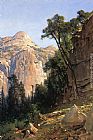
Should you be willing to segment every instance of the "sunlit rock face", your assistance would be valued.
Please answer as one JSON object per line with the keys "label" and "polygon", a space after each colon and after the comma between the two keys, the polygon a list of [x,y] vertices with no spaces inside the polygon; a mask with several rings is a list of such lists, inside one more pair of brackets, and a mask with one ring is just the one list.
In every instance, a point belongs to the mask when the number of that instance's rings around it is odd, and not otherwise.
{"label": "sunlit rock face", "polygon": [[5,37],[0,39],[0,90],[2,90],[2,87],[6,96],[8,93],[8,77],[14,74],[17,76],[18,80],[23,82],[25,88],[26,96],[31,96],[33,90],[34,93],[36,85],[41,84],[43,84],[45,79],[47,78],[46,74],[43,70],[43,68],[46,62],[49,58],[54,56],[56,50],[57,49],[52,46],[50,46],[46,48],[41,48],[34,43],[27,33],[21,31],[17,33],[12,37]]}

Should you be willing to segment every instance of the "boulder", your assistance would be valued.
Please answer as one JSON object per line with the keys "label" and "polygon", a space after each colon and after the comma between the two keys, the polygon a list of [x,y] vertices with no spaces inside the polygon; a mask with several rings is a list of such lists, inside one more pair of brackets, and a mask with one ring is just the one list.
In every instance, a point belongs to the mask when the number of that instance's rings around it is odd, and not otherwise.
{"label": "boulder", "polygon": [[26,130],[26,134],[25,137],[29,137],[30,133],[30,130]]}
{"label": "boulder", "polygon": [[0,136],[0,140],[2,140],[2,136]]}
{"label": "boulder", "polygon": [[66,125],[66,126],[71,128],[74,129],[82,128],[85,124],[86,120],[86,115],[84,113],[80,112],[77,106],[75,105],[71,107],[69,111],[68,113],[67,111],[67,113],[62,120],[62,123]]}
{"label": "boulder", "polygon": [[29,123],[29,127],[28,125],[30,131],[34,134],[36,134],[38,130],[35,126],[34,128],[34,125],[31,123]]}

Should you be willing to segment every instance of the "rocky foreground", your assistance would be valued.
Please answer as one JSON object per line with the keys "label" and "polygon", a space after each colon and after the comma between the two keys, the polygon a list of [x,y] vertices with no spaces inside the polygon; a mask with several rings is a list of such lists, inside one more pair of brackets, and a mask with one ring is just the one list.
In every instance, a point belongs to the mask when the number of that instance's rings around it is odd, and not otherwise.
{"label": "rocky foreground", "polygon": [[[30,123],[22,128],[20,127],[16,127],[14,123],[12,125],[11,130],[8,130],[8,134],[4,133],[4,135],[1,134],[2,140],[93,140],[93,95],[88,93],[87,98],[81,98],[78,100],[73,100],[72,102],[64,104],[61,105],[63,106],[58,106],[55,110],[50,113],[44,114],[39,114],[39,119],[37,123],[33,124],[32,123],[30,119]],[[0,132],[4,127],[4,129],[6,128],[7,130],[7,125],[3,125],[0,129]],[[8,122],[7,124],[9,125]],[[14,128],[13,126],[14,124]]]}
{"label": "rocky foreground", "polygon": [[[40,122],[37,127],[31,123],[29,123],[28,127],[24,128],[23,130],[16,128],[13,135],[12,140],[14,136],[14,140],[93,140],[93,108],[91,103],[86,105],[76,106],[75,104],[70,108],[66,108],[55,111],[51,113],[45,114],[46,115],[39,114],[40,116]],[[4,138],[3,136],[3,140],[5,140]]]}
{"label": "rocky foreground", "polygon": [[84,106],[78,107],[75,105],[73,106],[69,109],[65,109],[61,111],[57,111],[50,113],[45,116],[43,116],[44,118],[43,122],[42,122],[37,134],[32,138],[30,139],[37,140],[69,140],[93,140],[93,108],[86,116],[84,112],[89,111],[91,107],[91,103],[90,105],[86,105]]}

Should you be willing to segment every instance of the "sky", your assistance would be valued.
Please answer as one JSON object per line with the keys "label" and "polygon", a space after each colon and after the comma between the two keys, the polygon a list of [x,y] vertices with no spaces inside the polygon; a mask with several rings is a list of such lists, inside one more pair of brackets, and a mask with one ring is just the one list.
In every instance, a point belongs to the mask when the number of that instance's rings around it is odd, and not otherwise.
{"label": "sky", "polygon": [[45,47],[49,45],[55,45],[55,43],[54,41],[49,39],[45,39],[41,40],[42,31],[47,25],[47,20],[48,18],[52,18],[56,13],[65,17],[65,20],[70,20],[71,18],[76,17],[77,10],[78,11],[82,9],[89,12],[93,10],[93,0],[0,0],[0,37],[9,36],[13,36],[16,32],[20,31],[24,31],[29,34],[34,42],[41,47]]}

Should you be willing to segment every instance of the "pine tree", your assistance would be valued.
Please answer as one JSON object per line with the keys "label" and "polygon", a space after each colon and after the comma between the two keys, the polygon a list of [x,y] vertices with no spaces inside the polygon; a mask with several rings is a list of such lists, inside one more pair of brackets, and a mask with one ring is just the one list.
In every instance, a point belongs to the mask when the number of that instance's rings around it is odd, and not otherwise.
{"label": "pine tree", "polygon": [[25,104],[25,91],[24,86],[22,82],[19,83],[19,82],[16,76],[15,75],[11,75],[13,76],[9,77],[9,83],[10,87],[9,85],[8,98],[8,111],[10,114],[11,115],[17,117],[15,116],[19,116],[24,113],[25,106],[24,108]]}
{"label": "pine tree", "polygon": [[25,91],[24,86],[22,82],[22,80],[19,85],[20,95],[21,103],[24,103],[25,101]]}
{"label": "pine tree", "polygon": [[0,96],[0,116],[1,116],[0,120],[4,120],[5,118],[6,112],[6,108],[5,97],[3,89],[3,86],[2,89]]}
{"label": "pine tree", "polygon": [[17,77],[14,75],[13,75],[7,79],[9,79],[9,85],[8,98],[8,111],[10,114],[11,115],[18,115],[19,110],[18,106],[19,102],[19,98],[20,94],[19,85]]}

